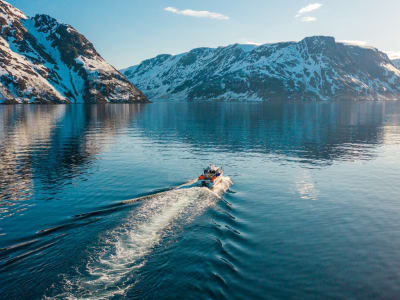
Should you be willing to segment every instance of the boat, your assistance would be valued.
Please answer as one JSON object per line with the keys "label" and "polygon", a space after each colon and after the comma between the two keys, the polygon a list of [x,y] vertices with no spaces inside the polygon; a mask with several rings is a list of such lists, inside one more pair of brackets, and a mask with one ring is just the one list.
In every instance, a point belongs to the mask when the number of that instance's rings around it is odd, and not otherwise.
{"label": "boat", "polygon": [[198,177],[200,178],[198,178],[201,183],[201,185],[210,188],[212,188],[219,183],[220,183],[222,179],[223,171],[221,167],[218,167],[212,164],[206,168],[204,169],[203,174]]}

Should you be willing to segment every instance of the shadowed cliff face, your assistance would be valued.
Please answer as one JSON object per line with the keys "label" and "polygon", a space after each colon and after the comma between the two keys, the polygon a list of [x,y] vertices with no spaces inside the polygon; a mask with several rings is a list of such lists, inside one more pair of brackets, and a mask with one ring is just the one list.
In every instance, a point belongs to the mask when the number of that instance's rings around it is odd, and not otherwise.
{"label": "shadowed cliff face", "polygon": [[148,102],[147,98],[137,89],[120,73],[99,55],[92,44],[82,35],[69,25],[58,23],[55,19],[45,15],[38,15],[30,19],[20,11],[4,1],[0,0],[0,103],[84,103],[123,102]]}
{"label": "shadowed cliff face", "polygon": [[178,55],[161,55],[143,62],[139,65],[122,70],[131,82],[137,86],[151,99],[164,98],[168,99],[209,100],[315,100],[342,99],[382,100],[397,99],[400,94],[400,73],[385,54],[374,48],[350,45],[337,42],[333,37],[315,36],[306,38],[299,42],[289,42],[257,46],[237,44],[218,48],[200,48]]}

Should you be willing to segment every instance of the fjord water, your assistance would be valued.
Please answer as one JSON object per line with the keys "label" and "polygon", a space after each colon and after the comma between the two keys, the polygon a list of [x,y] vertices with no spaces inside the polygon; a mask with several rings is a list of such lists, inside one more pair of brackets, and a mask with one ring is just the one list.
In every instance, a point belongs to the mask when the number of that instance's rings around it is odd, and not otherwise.
{"label": "fjord water", "polygon": [[[155,103],[143,105],[0,106],[0,296],[5,299],[77,298],[82,299],[151,299],[155,298],[216,299],[312,299],[328,298],[393,299],[400,294],[400,186],[400,102],[271,103],[207,103]],[[195,178],[210,161],[223,166],[226,177],[219,195],[198,187],[173,188]]]}

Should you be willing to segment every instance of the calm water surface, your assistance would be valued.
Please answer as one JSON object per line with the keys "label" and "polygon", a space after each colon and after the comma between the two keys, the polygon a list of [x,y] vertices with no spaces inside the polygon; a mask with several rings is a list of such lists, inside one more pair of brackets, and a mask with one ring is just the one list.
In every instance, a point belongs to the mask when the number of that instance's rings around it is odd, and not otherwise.
{"label": "calm water surface", "polygon": [[[0,106],[0,299],[123,299],[322,299],[397,299],[400,294],[400,102],[346,103],[156,103],[145,105]],[[220,197],[203,188],[193,187],[170,190],[196,177],[209,161],[224,166],[226,189],[231,179],[233,185]],[[143,196],[149,196],[139,201],[125,201]]]}

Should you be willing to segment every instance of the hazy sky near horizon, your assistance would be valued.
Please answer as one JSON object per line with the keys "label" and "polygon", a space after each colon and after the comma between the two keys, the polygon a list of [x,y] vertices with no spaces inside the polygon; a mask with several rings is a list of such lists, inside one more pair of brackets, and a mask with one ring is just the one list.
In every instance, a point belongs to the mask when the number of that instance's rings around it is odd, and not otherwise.
{"label": "hazy sky near horizon", "polygon": [[381,50],[400,57],[400,19],[398,15],[400,8],[400,0],[323,0],[319,1],[287,0],[276,1],[268,0],[205,0],[201,1],[185,0],[153,0],[149,1],[137,0],[7,0],[30,17],[39,13],[49,14],[61,22],[70,24],[87,37],[106,60],[118,68],[127,67],[139,63],[144,59],[150,58],[162,53],[178,54],[197,47],[212,47],[223,46],[234,43],[267,43],[283,41],[298,41],[307,36],[318,35],[332,35],[338,40],[354,41],[358,43],[374,46]]}

